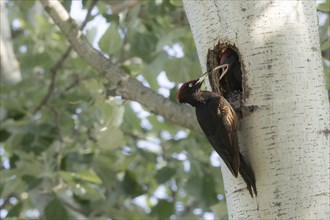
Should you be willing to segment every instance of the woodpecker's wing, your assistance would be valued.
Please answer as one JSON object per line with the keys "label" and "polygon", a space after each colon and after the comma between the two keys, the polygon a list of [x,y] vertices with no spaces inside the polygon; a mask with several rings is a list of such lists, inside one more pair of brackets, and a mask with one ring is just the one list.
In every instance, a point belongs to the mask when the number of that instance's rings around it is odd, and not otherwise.
{"label": "woodpecker's wing", "polygon": [[218,110],[218,115],[222,118],[229,140],[227,143],[231,143],[227,146],[231,149],[228,149],[232,156],[232,159],[231,164],[236,175],[237,176],[239,169],[240,164],[239,147],[237,132],[237,117],[235,112],[231,106],[224,97],[220,96],[220,104]]}
{"label": "woodpecker's wing", "polygon": [[197,118],[201,127],[209,141],[215,150],[220,156],[234,176],[237,177],[239,169],[240,162],[239,151],[239,147],[237,135],[237,119],[236,115],[234,111],[230,105],[223,97],[219,96],[215,96],[208,99],[208,101],[204,104],[196,107],[196,112]]}

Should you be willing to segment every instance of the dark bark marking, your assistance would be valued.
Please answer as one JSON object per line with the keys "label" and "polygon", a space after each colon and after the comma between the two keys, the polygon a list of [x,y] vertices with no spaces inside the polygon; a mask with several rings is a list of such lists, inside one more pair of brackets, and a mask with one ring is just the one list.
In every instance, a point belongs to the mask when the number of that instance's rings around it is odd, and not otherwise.
{"label": "dark bark marking", "polygon": [[330,129],[326,128],[327,129],[321,130],[320,129],[319,133],[324,134],[326,136],[330,135]]}

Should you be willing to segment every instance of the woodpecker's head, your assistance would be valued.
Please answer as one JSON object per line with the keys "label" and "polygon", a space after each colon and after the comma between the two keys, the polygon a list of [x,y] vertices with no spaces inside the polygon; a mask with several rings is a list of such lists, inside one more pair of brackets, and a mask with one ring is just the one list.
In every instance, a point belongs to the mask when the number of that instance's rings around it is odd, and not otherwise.
{"label": "woodpecker's head", "polygon": [[203,74],[200,78],[196,80],[192,80],[185,83],[181,86],[178,92],[177,99],[180,103],[189,103],[193,105],[194,102],[196,97],[195,96],[200,90],[200,88],[205,79],[207,78],[209,73],[213,73],[215,71],[219,69],[221,69],[222,72],[219,81],[227,72],[228,68],[228,64],[224,64],[214,68],[211,72],[207,72]]}
{"label": "woodpecker's head", "polygon": [[196,80],[192,80],[185,83],[181,86],[178,92],[177,99],[180,103],[191,103],[191,99],[192,101],[194,98],[194,94],[199,91],[202,84],[207,77],[208,76],[208,72],[205,72],[200,78]]}

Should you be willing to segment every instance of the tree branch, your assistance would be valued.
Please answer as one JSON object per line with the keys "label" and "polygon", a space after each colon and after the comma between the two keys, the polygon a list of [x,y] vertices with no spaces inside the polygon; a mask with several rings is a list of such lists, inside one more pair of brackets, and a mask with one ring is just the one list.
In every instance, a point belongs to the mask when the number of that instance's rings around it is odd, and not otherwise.
{"label": "tree branch", "polygon": [[181,126],[200,132],[201,130],[197,122],[193,108],[185,105],[180,105],[169,100],[147,87],[144,87],[142,83],[126,74],[102,55],[102,54],[91,46],[77,26],[74,20],[69,15],[62,5],[58,1],[42,0],[41,3],[47,13],[51,16],[53,20],[67,37],[71,45],[80,57],[87,63],[94,68],[100,73],[104,75],[109,81],[110,86],[116,88],[116,93],[126,100],[133,100],[138,102],[151,112],[162,116],[166,119]]}
{"label": "tree branch", "polygon": [[[48,90],[47,94],[45,96],[38,105],[33,112],[34,114],[40,110],[43,106],[47,104],[55,88],[55,82],[57,74],[57,73],[63,66],[66,61],[69,57],[72,50],[72,46],[70,45],[67,49],[54,65],[50,68],[51,76],[51,81]],[[89,20],[91,13],[91,12],[98,0],[94,0],[92,1],[85,18],[82,24],[80,28],[82,31],[87,24]]]}

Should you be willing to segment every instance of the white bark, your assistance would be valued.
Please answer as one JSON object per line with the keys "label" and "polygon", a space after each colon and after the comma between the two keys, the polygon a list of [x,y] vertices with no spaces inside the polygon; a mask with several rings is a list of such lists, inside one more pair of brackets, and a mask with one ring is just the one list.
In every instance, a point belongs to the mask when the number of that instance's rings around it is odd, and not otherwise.
{"label": "white bark", "polygon": [[251,199],[247,190],[238,190],[247,187],[241,178],[236,179],[232,177],[225,167],[223,170],[229,215],[229,219],[329,219],[329,162],[330,130],[329,106],[321,58],[315,0],[303,1],[259,1],[210,1],[198,1],[184,0],[184,5],[194,36],[202,68],[206,71],[206,57],[209,48],[213,49],[218,42],[235,44],[239,50],[247,78],[246,87],[244,93],[249,96],[244,102],[245,106],[256,105],[259,109],[241,119],[240,138],[240,146],[253,167],[257,180],[258,198]]}
{"label": "white bark", "polygon": [[18,61],[17,61],[14,53],[9,23],[5,5],[5,1],[0,1],[0,57],[0,79],[4,82],[11,84],[14,84],[19,82],[22,78]]}

